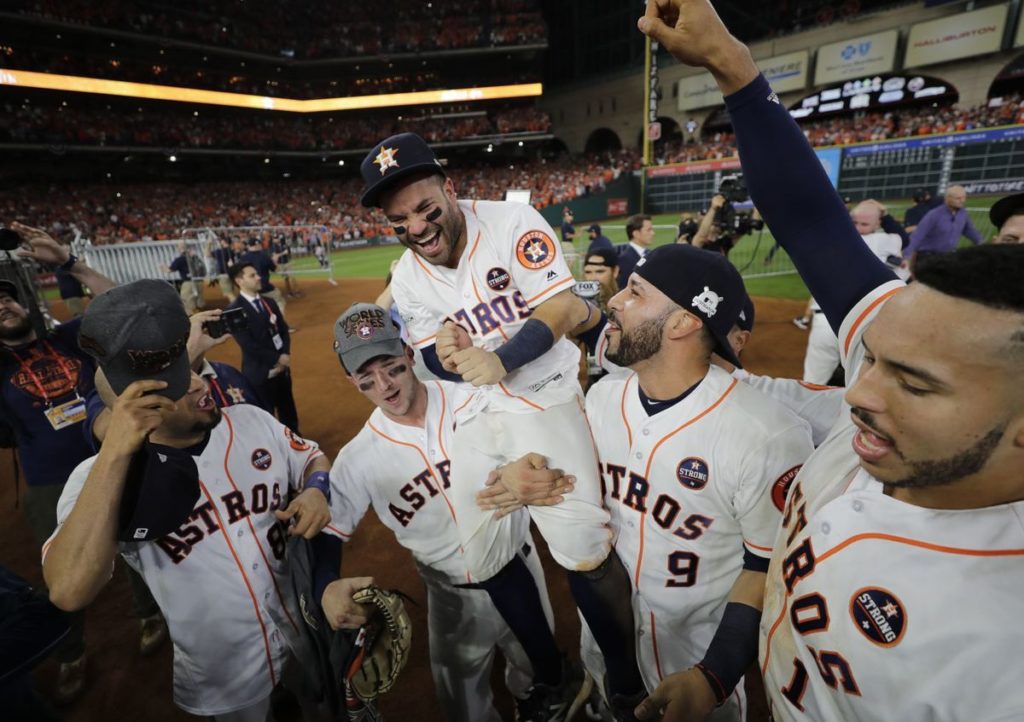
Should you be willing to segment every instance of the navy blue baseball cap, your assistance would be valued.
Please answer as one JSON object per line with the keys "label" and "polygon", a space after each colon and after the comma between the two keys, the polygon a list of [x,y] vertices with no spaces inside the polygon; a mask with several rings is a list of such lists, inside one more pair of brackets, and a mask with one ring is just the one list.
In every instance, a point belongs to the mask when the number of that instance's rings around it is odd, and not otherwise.
{"label": "navy blue baseball cap", "polygon": [[747,296],[736,322],[736,326],[745,331],[752,332],[755,320],[755,310],[753,302],[751,298]]}
{"label": "navy blue baseball cap", "polygon": [[714,352],[737,367],[743,367],[728,341],[728,335],[737,321],[748,297],[740,274],[724,255],[685,244],[669,244],[653,249],[636,263],[634,272],[684,309],[701,319],[715,340]]}
{"label": "navy blue baseball cap", "polygon": [[378,207],[380,194],[392,187],[401,179],[417,173],[428,171],[446,177],[446,173],[433,151],[422,138],[414,133],[402,133],[390,137],[376,144],[363,160],[360,169],[365,186],[360,202],[366,208]]}

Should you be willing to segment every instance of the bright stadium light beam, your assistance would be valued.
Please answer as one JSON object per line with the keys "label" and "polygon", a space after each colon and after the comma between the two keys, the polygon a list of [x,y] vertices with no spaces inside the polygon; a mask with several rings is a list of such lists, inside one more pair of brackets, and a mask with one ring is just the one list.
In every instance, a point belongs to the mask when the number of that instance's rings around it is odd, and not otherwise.
{"label": "bright stadium light beam", "polygon": [[355,96],[304,100],[263,96],[94,78],[17,70],[0,70],[0,85],[119,96],[153,100],[306,113],[341,111],[414,105],[476,101],[541,96],[544,85],[536,83],[425,91],[377,95]]}

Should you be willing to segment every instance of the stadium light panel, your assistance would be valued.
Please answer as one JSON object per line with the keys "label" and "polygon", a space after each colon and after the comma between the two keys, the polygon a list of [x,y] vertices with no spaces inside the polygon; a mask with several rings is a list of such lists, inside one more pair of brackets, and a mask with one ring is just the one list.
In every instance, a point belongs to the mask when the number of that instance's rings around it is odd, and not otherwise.
{"label": "stadium light panel", "polygon": [[94,78],[27,71],[2,69],[0,73],[0,85],[83,93],[100,94],[154,100],[303,113],[355,110],[429,104],[478,101],[541,96],[543,89],[542,83],[533,83],[386,94],[313,99],[304,100],[263,96]]}

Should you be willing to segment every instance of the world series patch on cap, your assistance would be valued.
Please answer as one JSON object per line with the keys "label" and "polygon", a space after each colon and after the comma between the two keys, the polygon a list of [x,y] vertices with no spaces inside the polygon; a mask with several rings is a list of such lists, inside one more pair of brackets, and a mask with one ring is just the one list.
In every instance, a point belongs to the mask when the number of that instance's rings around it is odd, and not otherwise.
{"label": "world series patch on cap", "polygon": [[362,162],[360,168],[365,187],[361,199],[361,204],[365,207],[378,207],[380,194],[393,186],[400,180],[414,174],[428,172],[446,176],[444,169],[433,151],[423,139],[414,133],[402,133],[390,137],[377,144],[367,155]]}
{"label": "world series patch on cap", "polygon": [[181,299],[170,284],[160,280],[144,279],[112,288],[94,299],[84,313],[79,334],[79,346],[96,359],[115,394],[120,395],[128,385],[139,380],[157,380],[166,382],[168,387],[158,392],[174,401],[185,395],[190,385],[191,371],[186,347],[190,329],[190,324]]}
{"label": "world series patch on cap", "polygon": [[334,348],[344,368],[350,373],[354,373],[373,358],[380,356],[399,356],[404,354],[404,347],[399,330],[386,310],[373,304],[363,303],[356,303],[338,317],[334,326]]}

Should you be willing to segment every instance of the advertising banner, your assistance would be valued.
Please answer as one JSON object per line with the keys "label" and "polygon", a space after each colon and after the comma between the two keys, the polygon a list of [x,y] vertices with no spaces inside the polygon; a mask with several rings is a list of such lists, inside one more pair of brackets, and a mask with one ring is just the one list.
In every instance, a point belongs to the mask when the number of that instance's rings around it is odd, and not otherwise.
{"label": "advertising banner", "polygon": [[905,67],[916,67],[994,52],[1000,49],[1009,6],[1002,4],[913,25],[910,31],[904,61]]}
{"label": "advertising banner", "polygon": [[814,85],[821,85],[892,72],[895,64],[898,35],[897,29],[863,36],[822,46],[818,49],[814,80]]}

